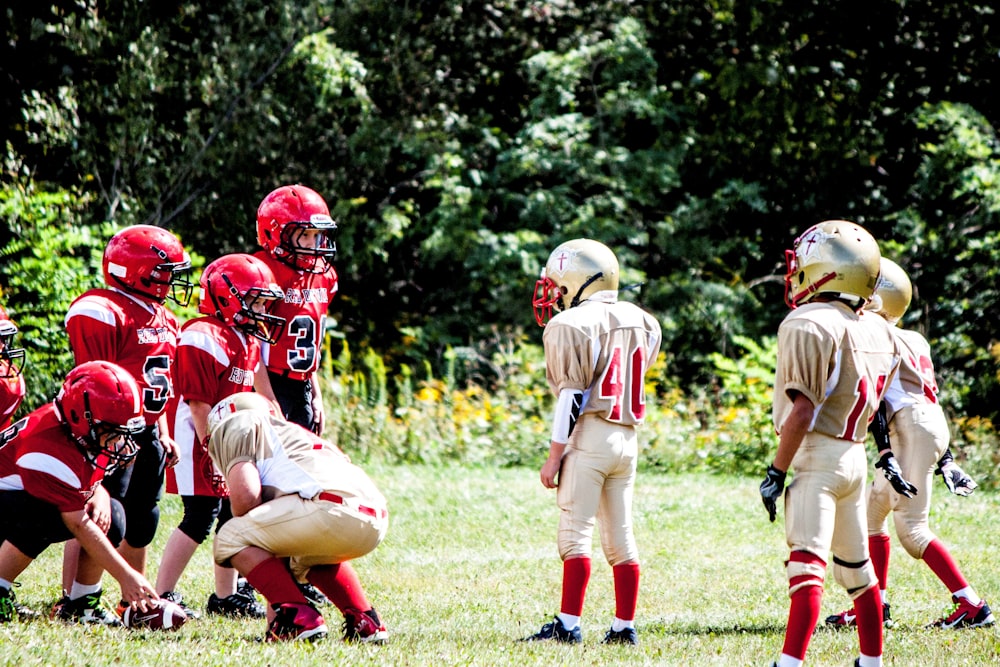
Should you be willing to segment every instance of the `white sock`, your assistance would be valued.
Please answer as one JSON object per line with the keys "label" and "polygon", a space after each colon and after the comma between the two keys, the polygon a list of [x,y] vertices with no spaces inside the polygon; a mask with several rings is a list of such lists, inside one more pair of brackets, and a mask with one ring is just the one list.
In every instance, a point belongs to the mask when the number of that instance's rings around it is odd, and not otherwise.
{"label": "white sock", "polygon": [[90,595],[100,592],[102,588],[101,582],[91,585],[84,585],[74,580],[69,596],[70,600],[76,600],[81,598],[86,595]]}
{"label": "white sock", "polygon": [[571,630],[580,626],[581,617],[570,615],[561,612],[557,615],[563,625],[564,629]]}
{"label": "white sock", "polygon": [[13,582],[7,580],[2,578],[0,578],[0,588],[12,589],[13,587]]}
{"label": "white sock", "polygon": [[954,596],[965,598],[971,604],[974,606],[978,606],[981,602],[981,600],[971,586],[967,586],[957,591],[953,592]]}
{"label": "white sock", "polygon": [[627,628],[634,628],[634,620],[625,620],[615,617],[611,626],[611,631],[618,632]]}
{"label": "white sock", "polygon": [[804,661],[793,657],[786,654],[781,654],[777,663],[777,667],[801,667]]}
{"label": "white sock", "polygon": [[882,660],[882,656],[878,656],[874,657],[861,654],[859,658],[859,667],[882,667],[883,663]]}
{"label": "white sock", "polygon": [[880,592],[881,602],[883,605],[888,604],[888,600],[887,591],[886,589],[881,589]]}

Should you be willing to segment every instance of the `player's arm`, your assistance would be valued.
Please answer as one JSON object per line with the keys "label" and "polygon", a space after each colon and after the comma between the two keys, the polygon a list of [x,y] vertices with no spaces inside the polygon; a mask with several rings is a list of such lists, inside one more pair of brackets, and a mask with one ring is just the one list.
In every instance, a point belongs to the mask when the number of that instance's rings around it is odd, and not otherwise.
{"label": "player's arm", "polygon": [[558,485],[557,478],[568,441],[581,412],[583,393],[579,390],[564,387],[560,392],[557,402],[553,422],[552,433],[550,439],[549,455],[540,472],[541,483],[547,488],[554,488]]}
{"label": "player's arm", "polygon": [[241,516],[262,503],[262,487],[259,473],[253,462],[244,460],[237,462],[230,466],[226,474],[226,482],[229,489],[229,497],[233,516]]}
{"label": "player's arm", "polygon": [[[256,392],[262,395],[277,406],[277,400],[270,382],[269,375],[263,366],[259,365],[254,375],[254,388]],[[280,405],[279,412],[280,414]]]}
{"label": "player's arm", "polygon": [[206,402],[197,400],[189,400],[188,404],[191,414],[197,440],[198,443],[204,444],[207,436],[207,429],[208,415],[212,406]]}
{"label": "player's arm", "polygon": [[179,449],[176,443],[170,435],[170,431],[166,412],[162,412],[157,421],[159,438],[164,454],[165,462],[168,467],[172,467],[178,463],[180,458]]}
{"label": "player's arm", "polygon": [[904,479],[901,468],[891,449],[888,424],[886,403],[882,400],[869,427],[869,431],[873,436],[877,447],[878,459],[874,467],[882,469],[885,476],[896,492],[907,497],[913,497],[917,492],[916,487]]}
{"label": "player's arm", "polygon": [[122,599],[134,606],[144,610],[148,609],[149,603],[159,599],[153,587],[148,580],[130,566],[112,545],[104,533],[90,517],[85,509],[61,513],[62,518],[66,526],[87,552],[101,567],[115,578],[120,583]]}
{"label": "player's arm", "polygon": [[325,423],[325,415],[318,372],[311,375],[309,380],[312,386],[312,406],[314,418],[313,431],[318,435],[322,435]]}
{"label": "player's arm", "polygon": [[792,400],[792,409],[781,426],[778,449],[771,465],[767,468],[765,478],[759,488],[763,503],[769,515],[770,521],[774,522],[776,515],[777,501],[783,493],[787,471],[811,424],[814,412],[814,404],[804,393],[793,391],[789,395]]}
{"label": "player's arm", "polygon": [[787,472],[809,428],[814,415],[815,407],[811,400],[804,394],[800,392],[792,392],[792,408],[788,416],[782,425],[779,437],[779,444],[772,465],[782,472]]}

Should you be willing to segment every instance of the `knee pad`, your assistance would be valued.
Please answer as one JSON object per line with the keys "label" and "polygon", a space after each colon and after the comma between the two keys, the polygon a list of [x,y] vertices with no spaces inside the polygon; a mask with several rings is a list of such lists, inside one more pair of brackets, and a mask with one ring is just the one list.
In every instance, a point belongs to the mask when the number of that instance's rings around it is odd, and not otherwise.
{"label": "knee pad", "polygon": [[158,506],[154,506],[144,512],[126,512],[126,530],[125,539],[130,546],[140,548],[148,546],[153,540],[159,523],[160,511]]}
{"label": "knee pad", "polygon": [[808,586],[823,586],[826,568],[824,561],[814,554],[804,551],[793,551],[785,565],[789,584],[789,596],[801,589]]}
{"label": "knee pad", "polygon": [[887,519],[889,514],[893,509],[892,505],[891,488],[888,483],[882,484],[876,481],[869,488],[867,496],[867,525],[869,534],[887,533]]}
{"label": "knee pad", "polygon": [[107,532],[107,537],[110,543],[116,548],[121,544],[127,524],[124,509],[121,503],[116,499],[111,499],[111,524]]}
{"label": "knee pad", "polygon": [[178,529],[195,542],[199,544],[203,543],[210,533],[213,524],[220,511],[221,502],[219,498],[204,496],[183,496],[182,500],[184,508],[184,513]]}
{"label": "knee pad", "polygon": [[850,563],[834,557],[833,562],[833,570],[835,581],[847,591],[852,600],[856,599],[869,589],[877,585],[877,579],[869,558],[861,562]]}

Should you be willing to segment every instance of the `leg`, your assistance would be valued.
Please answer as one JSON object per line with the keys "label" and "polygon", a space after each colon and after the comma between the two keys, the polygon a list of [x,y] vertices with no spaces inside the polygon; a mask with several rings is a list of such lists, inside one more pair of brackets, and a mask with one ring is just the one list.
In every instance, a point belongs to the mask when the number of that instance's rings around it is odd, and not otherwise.
{"label": "leg", "polygon": [[220,509],[220,502],[218,498],[203,496],[183,496],[184,515],[180,524],[167,541],[161,560],[156,583],[157,592],[161,595],[168,592],[174,592],[184,570],[200,544],[207,538]]}

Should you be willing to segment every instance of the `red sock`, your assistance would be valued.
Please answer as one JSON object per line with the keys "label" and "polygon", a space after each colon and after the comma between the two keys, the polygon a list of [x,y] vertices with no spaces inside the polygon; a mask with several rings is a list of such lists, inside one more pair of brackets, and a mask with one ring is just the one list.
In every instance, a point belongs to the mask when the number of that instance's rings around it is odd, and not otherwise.
{"label": "red sock", "polygon": [[270,604],[295,603],[308,603],[296,584],[284,561],[274,557],[262,562],[245,575],[248,582],[266,598]]}
{"label": "red sock", "polygon": [[938,539],[934,539],[925,550],[922,558],[932,571],[946,586],[951,593],[967,587],[968,583],[962,574],[958,566],[947,549]]}
{"label": "red sock", "polygon": [[307,580],[314,585],[329,598],[332,603],[342,612],[348,609],[355,609],[361,611],[368,611],[371,607],[357,574],[348,561],[339,564],[314,566],[308,571]]}
{"label": "red sock", "polygon": [[820,612],[823,589],[823,585],[806,585],[792,593],[787,626],[782,653],[796,658],[800,660],[804,659],[810,638],[817,624]]}
{"label": "red sock", "polygon": [[882,655],[883,641],[883,616],[881,598],[877,589],[873,586],[854,601],[859,640],[860,651],[862,655],[875,657]]}
{"label": "red sock", "polygon": [[636,560],[613,566],[613,572],[616,606],[616,617],[622,620],[629,621],[634,619],[638,595],[640,572],[640,565]]}
{"label": "red sock", "polygon": [[890,550],[890,536],[887,534],[876,534],[874,535],[869,535],[869,548],[871,561],[876,573],[879,584],[880,590],[887,590],[887,584]]}
{"label": "red sock", "polygon": [[585,595],[591,572],[591,559],[587,557],[576,557],[563,561],[563,576],[561,612],[573,616],[582,616]]}

